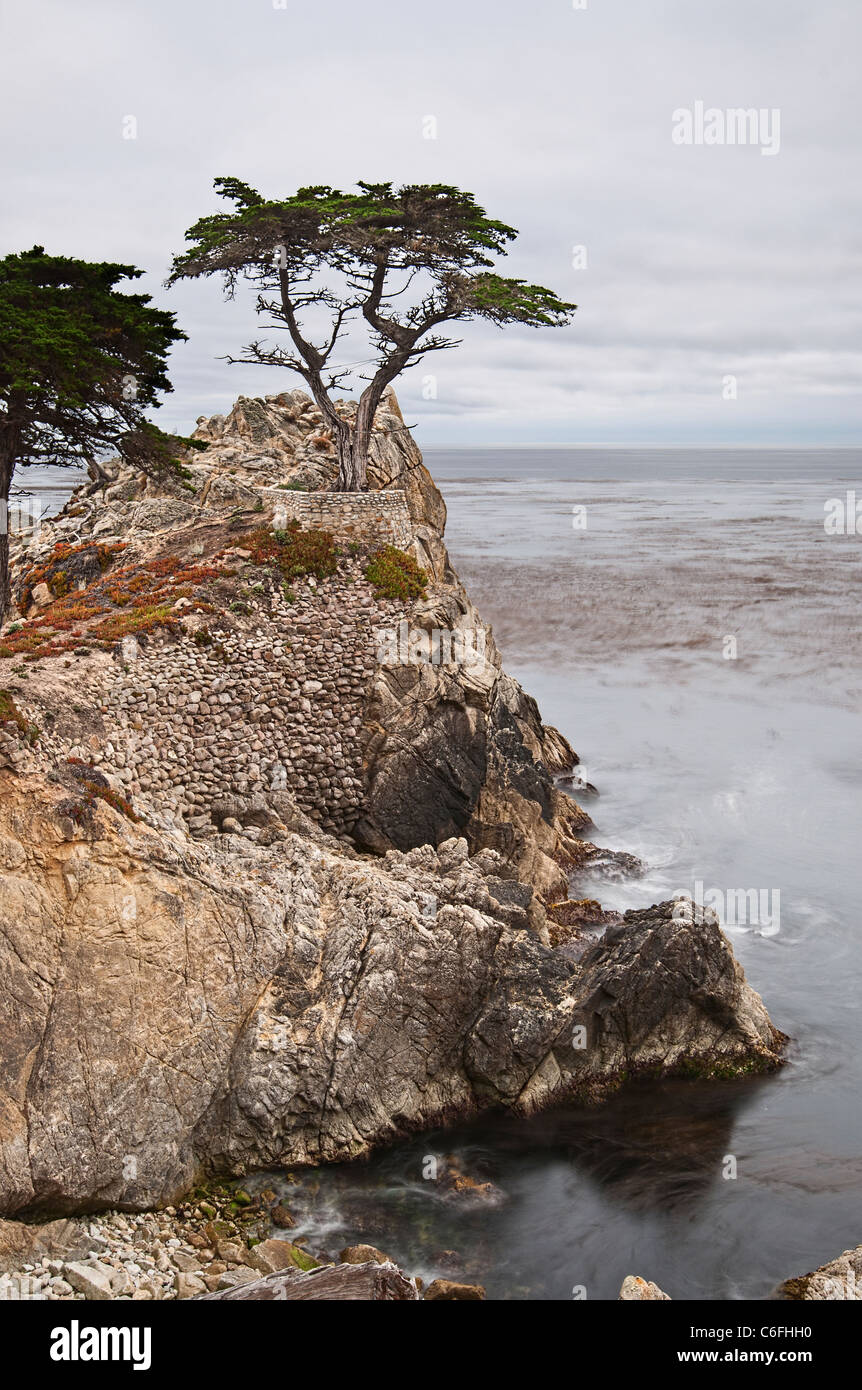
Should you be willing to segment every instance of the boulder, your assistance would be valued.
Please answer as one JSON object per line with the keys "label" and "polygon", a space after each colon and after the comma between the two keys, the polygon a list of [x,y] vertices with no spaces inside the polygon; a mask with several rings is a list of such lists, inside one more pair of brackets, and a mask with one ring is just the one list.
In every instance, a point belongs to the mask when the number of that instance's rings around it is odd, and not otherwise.
{"label": "boulder", "polygon": [[481,1301],[485,1299],[486,1293],[484,1286],[458,1283],[444,1279],[436,1279],[425,1289],[423,1297],[425,1301]]}
{"label": "boulder", "polygon": [[115,1271],[110,1267],[97,1262],[88,1263],[74,1262],[66,1265],[64,1275],[67,1282],[77,1291],[83,1293],[86,1299],[108,1301],[116,1296],[112,1282]]}
{"label": "boulder", "polygon": [[392,1263],[390,1258],[374,1247],[366,1244],[360,1244],[348,1247],[341,1251],[339,1257],[340,1263],[353,1264],[365,1264],[370,1262],[380,1264],[387,1264]]}
{"label": "boulder", "polygon": [[268,1239],[252,1247],[248,1253],[247,1262],[251,1268],[263,1274],[275,1273],[288,1268],[299,1268],[304,1270],[316,1263],[313,1258],[289,1241],[277,1239]]}
{"label": "boulder", "polygon": [[181,1272],[177,1274],[175,1282],[177,1300],[195,1298],[206,1293],[206,1285],[203,1278],[199,1274]]}
{"label": "boulder", "polygon": [[670,1301],[670,1297],[666,1294],[654,1283],[647,1281],[641,1277],[629,1275],[623,1281],[619,1295],[619,1301]]}
{"label": "boulder", "polygon": [[53,602],[53,596],[47,584],[43,580],[32,587],[30,598],[32,604],[37,610],[48,606]]}
{"label": "boulder", "polygon": [[790,1301],[862,1301],[862,1245],[845,1251],[833,1260],[812,1272],[788,1279],[779,1286],[775,1297]]}

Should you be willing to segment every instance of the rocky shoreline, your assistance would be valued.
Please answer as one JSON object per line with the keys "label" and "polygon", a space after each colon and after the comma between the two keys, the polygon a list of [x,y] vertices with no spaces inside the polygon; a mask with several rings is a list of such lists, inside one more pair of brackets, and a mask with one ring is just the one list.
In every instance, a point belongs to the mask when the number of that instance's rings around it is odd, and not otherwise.
{"label": "rocky shoreline", "polygon": [[[211,1186],[193,1193],[185,1203],[153,1213],[106,1212],[88,1220],[57,1220],[39,1225],[0,1220],[0,1300],[95,1301],[163,1301],[205,1298],[302,1300],[333,1299],[455,1301],[479,1301],[485,1299],[485,1287],[437,1277],[426,1286],[421,1279],[405,1273],[387,1255],[369,1244],[349,1246],[337,1254],[308,1250],[303,1239],[294,1240],[282,1232],[293,1225],[293,1217],[270,1190],[251,1197],[241,1186]],[[787,1301],[862,1301],[862,1244],[808,1274],[783,1281],[767,1297]],[[619,1292],[620,1301],[668,1301],[672,1296],[641,1276],[626,1275]]]}
{"label": "rocky shoreline", "polygon": [[[392,1297],[438,1301],[472,1301],[486,1296],[483,1287],[438,1278],[425,1287],[421,1279],[404,1275],[383,1252],[367,1244],[344,1248],[337,1256],[307,1250],[304,1239],[293,1240],[278,1232],[295,1224],[292,1216],[271,1191],[252,1196],[241,1187],[208,1186],[177,1207],[168,1207],[156,1213],[106,1212],[88,1220],[61,1220],[35,1225],[0,1220],[0,1300],[92,1301],[166,1301],[230,1295],[242,1290],[247,1297]],[[335,1286],[327,1282],[307,1293],[301,1275],[337,1270]],[[387,1269],[388,1282],[378,1294],[364,1285],[363,1276],[376,1269]],[[270,1275],[293,1286],[260,1292],[258,1287]]]}
{"label": "rocky shoreline", "polygon": [[[452,569],[443,541],[445,508],[390,392],[377,420],[368,472],[372,491],[357,500],[331,492],[335,455],[310,399],[293,392],[256,402],[241,398],[229,416],[198,422],[205,448],[157,479],[109,464],[31,541],[16,541],[13,574],[18,616],[0,632],[0,963],[8,989],[0,1020],[0,1212],[29,1218],[97,1212],[81,1249],[109,1297],[177,1297],[199,1279],[207,1296],[231,1293],[227,1275],[261,1273],[262,1252],[221,1260],[218,1241],[183,1204],[195,1185],[260,1169],[352,1159],[408,1133],[501,1105],[524,1114],[563,1100],[595,1101],[636,1075],[739,1076],[780,1066],[784,1038],[747,982],[715,915],[681,899],[620,916],[568,893],[581,866],[624,858],[585,839],[592,822],[567,791],[578,756],[504,669],[493,639]],[[71,1299],[90,1276],[46,1254],[17,1268]],[[442,632],[450,659],[431,658]]]}

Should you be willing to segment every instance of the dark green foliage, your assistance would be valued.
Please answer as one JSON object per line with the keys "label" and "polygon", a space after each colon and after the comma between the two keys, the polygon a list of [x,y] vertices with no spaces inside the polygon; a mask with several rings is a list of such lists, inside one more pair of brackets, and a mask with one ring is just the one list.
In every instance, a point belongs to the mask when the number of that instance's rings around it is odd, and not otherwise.
{"label": "dark green foliage", "polygon": [[146,408],[157,404],[159,394],[172,390],[165,369],[165,357],[172,345],[186,336],[176,328],[174,314],[152,308],[149,295],[119,293],[117,282],[139,278],[143,272],[129,265],[94,263],[49,255],[39,246],[0,261],[0,436],[13,435],[13,464],[51,463],[57,465],[78,464],[90,453],[116,445],[126,432],[139,426]]}
{"label": "dark green foliage", "polygon": [[419,566],[413,557],[393,546],[387,546],[373,554],[365,570],[365,577],[374,587],[379,597],[404,600],[424,597],[428,577],[426,571]]}
{"label": "dark green foliage", "polygon": [[[487,217],[471,193],[449,186],[358,182],[358,192],[346,193],[327,186],[307,187],[284,199],[270,200],[235,178],[215,179],[216,191],[235,206],[200,219],[185,235],[190,246],[174,259],[170,281],[220,274],[230,297],[242,279],[258,288],[257,309],[290,337],[289,347],[254,341],[236,361],[284,367],[303,376],[326,420],[339,456],[339,490],[364,490],[368,446],[377,408],[389,383],[428,352],[457,346],[457,341],[436,331],[444,324],[481,317],[498,325],[514,322],[532,326],[561,326],[568,322],[577,306],[559,299],[551,290],[493,273],[494,260],[518,234],[513,227]],[[330,393],[357,375],[351,367],[331,364],[350,319],[360,319],[371,336],[374,353],[352,424],[336,411]],[[313,342],[303,329],[302,315],[307,308],[330,314],[321,341]],[[337,292],[326,281],[330,271],[339,276]]]}
{"label": "dark green foliage", "polygon": [[279,570],[284,582],[310,574],[321,580],[333,575],[337,569],[338,553],[331,533],[313,528],[303,529],[297,521],[290,521],[285,530],[270,531],[263,527],[243,538],[243,543],[251,552],[252,562],[259,565],[269,564]]}
{"label": "dark green foliage", "polygon": [[205,450],[208,446],[206,442],[178,435],[166,433],[150,422],[143,422],[140,426],[126,435],[118,445],[119,453],[129,465],[160,482],[171,479],[176,481],[187,490],[195,491],[190,481],[192,476],[179,455],[184,451],[193,450],[198,451]]}
{"label": "dark green foliage", "polygon": [[[377,272],[430,272],[437,285],[402,315],[403,327],[426,330],[454,318],[486,317],[497,323],[513,321],[536,325],[559,325],[568,321],[576,307],[542,287],[488,273],[494,255],[502,255],[518,231],[502,222],[489,219],[472,194],[449,185],[405,185],[358,183],[359,193],[347,193],[325,186],[303,188],[286,199],[270,201],[235,178],[217,178],[214,185],[221,196],[235,203],[235,210],[202,217],[185,235],[191,246],[174,259],[170,281],[221,273],[231,293],[242,275],[277,290],[281,277],[293,281],[325,266],[362,279]],[[344,301],[348,312],[362,309],[370,299],[375,310],[385,296],[373,290]]]}
{"label": "dark green foliage", "polygon": [[[120,281],[137,279],[143,273],[130,265],[90,262],[49,255],[37,245],[29,251],[0,259],[0,502],[6,502],[15,468],[34,464],[79,465],[119,447],[125,435],[143,427],[144,411],[158,403],[158,395],[171,389],[164,366],[170,346],[186,337],[176,326],[173,314],[152,308],[149,295],[120,293],[116,287]],[[8,607],[8,538],[3,527],[0,531],[0,623]]]}
{"label": "dark green foliage", "polygon": [[346,271],[368,260],[382,260],[391,267],[425,269],[441,272],[459,268],[492,265],[487,253],[504,254],[506,244],[518,235],[514,228],[488,218],[471,193],[446,185],[403,185],[358,183],[359,193],[345,193],[327,186],[302,188],[288,198],[271,201],[233,178],[217,178],[213,183],[219,195],[236,204],[235,211],[217,213],[200,219],[186,234],[193,247],[175,258],[170,279],[221,272],[233,278],[250,266],[272,271],[274,247],[284,246],[283,268],[296,271],[312,258]]}

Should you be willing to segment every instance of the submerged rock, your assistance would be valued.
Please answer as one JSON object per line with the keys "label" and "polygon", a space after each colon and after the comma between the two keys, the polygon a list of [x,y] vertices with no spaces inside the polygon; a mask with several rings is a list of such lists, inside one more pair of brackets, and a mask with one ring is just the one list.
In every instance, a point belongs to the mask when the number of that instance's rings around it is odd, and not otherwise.
{"label": "submerged rock", "polygon": [[493,1183],[487,1180],[483,1180],[463,1171],[460,1159],[455,1155],[446,1155],[443,1172],[438,1173],[437,1181],[449,1199],[456,1200],[462,1205],[477,1204],[488,1207],[499,1206],[507,1199],[505,1193]]}

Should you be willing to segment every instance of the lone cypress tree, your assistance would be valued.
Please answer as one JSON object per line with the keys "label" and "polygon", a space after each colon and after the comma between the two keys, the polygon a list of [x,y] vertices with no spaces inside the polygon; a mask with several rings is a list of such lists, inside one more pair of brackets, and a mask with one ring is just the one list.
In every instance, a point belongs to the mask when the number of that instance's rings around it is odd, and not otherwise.
{"label": "lone cypress tree", "polygon": [[[201,218],[185,235],[190,248],[175,257],[169,282],[221,273],[228,297],[233,297],[240,278],[258,287],[257,312],[271,316],[271,326],[288,332],[293,350],[256,341],[243,348],[244,356],[227,360],[284,367],[303,376],[332,432],[339,458],[339,490],[365,490],[367,454],[375,413],[388,384],[427,353],[455,347],[458,342],[435,331],[445,323],[482,317],[501,325],[561,326],[569,321],[576,306],[559,300],[551,290],[492,273],[493,261],[518,234],[513,228],[488,218],[470,193],[445,185],[358,184],[359,193],[343,193],[325,186],[304,188],[284,200],[270,201],[236,178],[217,178],[214,187],[235,209]],[[364,319],[375,353],[353,422],[338,415],[331,395],[353,372],[332,363],[352,319]],[[314,343],[300,320],[308,309],[328,314],[328,326],[320,343]],[[335,291],[325,277],[334,273],[339,287]],[[407,295],[399,308],[393,302]]]}
{"label": "lone cypress tree", "polygon": [[187,336],[176,327],[174,314],[154,309],[148,295],[120,293],[115,287],[119,281],[137,279],[143,272],[129,265],[90,262],[49,255],[37,245],[30,250],[0,259],[0,623],[5,619],[10,603],[8,568],[8,501],[15,468],[37,464],[74,466],[118,446],[130,431],[142,428],[145,409],[158,404],[158,394],[172,390],[164,366],[171,345]]}

